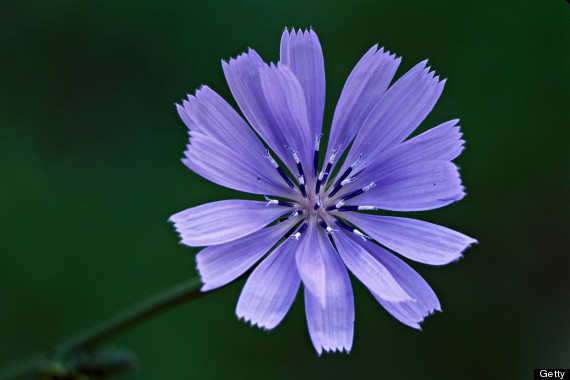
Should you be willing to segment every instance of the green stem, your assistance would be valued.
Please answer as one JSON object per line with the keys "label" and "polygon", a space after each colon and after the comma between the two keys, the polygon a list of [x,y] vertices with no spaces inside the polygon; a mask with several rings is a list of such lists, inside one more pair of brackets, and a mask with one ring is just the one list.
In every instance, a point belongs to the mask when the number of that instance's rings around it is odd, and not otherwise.
{"label": "green stem", "polygon": [[[72,353],[87,350],[91,350],[103,342],[115,336],[123,331],[136,325],[156,315],[189,301],[199,297],[204,294],[200,291],[201,283],[200,279],[193,279],[182,283],[166,291],[156,295],[116,316],[96,327],[57,347],[55,351],[57,357],[64,357]],[[7,372],[0,376],[0,380],[12,380],[34,376],[38,376],[41,369],[48,361],[44,358],[29,361]]]}

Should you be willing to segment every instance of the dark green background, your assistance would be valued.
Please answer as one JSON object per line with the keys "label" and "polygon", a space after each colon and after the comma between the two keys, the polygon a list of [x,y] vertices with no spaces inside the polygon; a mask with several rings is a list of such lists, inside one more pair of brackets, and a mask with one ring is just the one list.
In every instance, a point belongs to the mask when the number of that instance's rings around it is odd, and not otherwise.
{"label": "dark green background", "polygon": [[459,116],[466,141],[467,150],[457,159],[469,196],[449,207],[412,216],[452,227],[478,239],[480,244],[468,250],[463,260],[443,268],[412,264],[436,290],[445,311],[427,319],[421,333],[400,324],[379,306],[363,286],[354,279],[356,316],[354,345],[351,353],[317,356],[310,342],[300,297],[282,324],[268,334],[239,321],[233,312],[243,281],[161,316],[121,336],[112,343],[137,352],[141,365],[124,379],[215,379],[364,378],[387,379],[531,379],[533,367],[570,367],[568,208],[570,182],[568,134],[570,5],[562,0],[508,1],[243,1],[239,2],[145,1],[1,1],[0,7],[0,365],[7,365],[71,336],[155,292],[196,275],[193,257],[198,250],[181,245],[167,218],[177,211],[207,202],[243,196],[202,179],[180,163],[187,132],[172,104],[206,83],[234,105],[219,63],[252,47],[268,61],[276,61],[283,27],[314,27],[323,46],[327,77],[326,125],[330,124],[335,104],[350,69],[375,42],[403,57],[398,76],[424,58],[448,81],[442,97],[421,130]]}

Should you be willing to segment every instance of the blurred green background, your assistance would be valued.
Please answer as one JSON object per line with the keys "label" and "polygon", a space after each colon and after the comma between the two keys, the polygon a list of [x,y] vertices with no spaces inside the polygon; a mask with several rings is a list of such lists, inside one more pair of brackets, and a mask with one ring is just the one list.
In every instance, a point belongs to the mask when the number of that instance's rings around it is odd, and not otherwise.
{"label": "blurred green background", "polygon": [[9,365],[78,333],[147,296],[196,275],[194,257],[198,250],[181,245],[167,218],[175,212],[207,202],[243,196],[202,179],[179,162],[187,140],[186,128],[178,118],[173,104],[205,83],[234,105],[219,63],[252,47],[267,61],[277,61],[283,27],[314,27],[323,46],[327,78],[325,125],[330,125],[336,101],[352,67],[375,42],[404,57],[397,77],[425,57],[447,82],[443,95],[421,130],[459,116],[468,148],[457,160],[469,196],[453,206],[412,216],[456,229],[480,240],[459,262],[442,268],[412,263],[438,293],[444,311],[427,319],[420,333],[394,320],[354,278],[356,319],[352,353],[317,356],[310,342],[300,296],[282,324],[268,334],[237,320],[234,311],[243,280],[163,315],[113,340],[112,345],[135,350],[140,365],[123,379],[216,379],[363,378],[386,379],[531,379],[533,367],[570,368],[569,239],[568,228],[570,176],[569,135],[570,5],[564,0],[518,1],[287,1],[194,2],[190,1],[5,1],[0,2],[0,301],[0,366]]}

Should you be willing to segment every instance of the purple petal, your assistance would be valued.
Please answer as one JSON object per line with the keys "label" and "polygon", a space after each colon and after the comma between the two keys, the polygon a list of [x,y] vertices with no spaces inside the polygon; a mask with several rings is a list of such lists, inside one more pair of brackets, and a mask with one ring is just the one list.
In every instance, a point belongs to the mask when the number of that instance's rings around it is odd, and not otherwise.
{"label": "purple petal", "polygon": [[333,150],[340,144],[342,145],[339,155],[346,149],[361,127],[373,108],[383,97],[402,59],[397,58],[382,48],[378,49],[376,44],[358,62],[347,79],[335,110],[327,152],[325,157],[327,160]]}
{"label": "purple petal", "polygon": [[[381,305],[396,318],[401,322],[411,327],[420,329],[419,323],[436,310],[441,312],[441,307],[436,295],[424,279],[416,272],[404,262],[382,248],[374,244],[366,244],[366,248],[370,254],[390,271],[391,274],[407,293],[412,297],[413,301],[397,302],[391,302],[384,299],[378,295],[373,293],[374,296]],[[364,242],[359,242],[356,237],[355,241],[364,247]]]}
{"label": "purple petal", "polygon": [[354,304],[352,288],[347,270],[329,241],[327,246],[327,250],[323,252],[323,256],[325,272],[324,290],[325,302],[321,301],[319,297],[305,286],[305,304],[308,327],[311,339],[315,348],[320,355],[324,351],[350,351],[352,345],[354,325]]}
{"label": "purple petal", "polygon": [[[314,146],[314,134],[311,130],[307,116],[307,106],[301,85],[291,70],[286,66],[282,65],[276,66],[272,64],[270,67],[266,67],[260,68],[260,76],[262,87],[267,103],[268,108],[272,114],[275,121],[275,124],[273,133],[282,141],[293,149],[299,152],[299,157],[304,168],[310,168],[312,163]],[[306,170],[307,174],[311,173],[311,170]],[[290,151],[285,154],[293,155]],[[291,169],[296,168],[293,165]]]}
{"label": "purple petal", "polygon": [[196,257],[197,263],[197,267],[204,285],[201,290],[206,291],[214,289],[224,285],[232,281],[244,273],[254,264],[266,254],[287,232],[294,225],[290,222],[284,222],[279,224],[262,229],[246,236],[227,243],[207,247],[201,250]]}
{"label": "purple petal", "polygon": [[[459,130],[459,126],[456,126],[458,119],[449,121],[431,129],[401,144],[399,144],[380,155],[372,164],[365,167],[358,175],[359,180],[358,183],[369,183],[390,173],[411,165],[423,162],[432,161],[450,161],[457,157],[463,149],[464,140],[461,139],[462,135]],[[352,182],[346,189],[346,191],[353,189],[356,183]]]}
{"label": "purple petal", "polygon": [[462,252],[472,244],[477,243],[477,240],[445,227],[418,220],[400,217],[382,216],[357,213],[350,212],[342,215],[346,220],[356,225],[381,244],[394,251],[410,259],[420,262],[433,265],[445,265],[462,257]]}
{"label": "purple petal", "polygon": [[177,105],[179,114],[188,127],[191,132],[196,131],[208,136],[238,153],[251,159],[257,158],[261,156],[265,153],[265,148],[253,131],[238,113],[221,97],[215,91],[204,85],[201,89],[197,90],[195,96],[188,95],[188,100],[183,100],[183,106]]}
{"label": "purple petal", "polygon": [[259,135],[289,168],[295,168],[295,163],[291,154],[283,145],[292,143],[285,140],[282,133],[278,128],[264,95],[260,75],[260,69],[268,67],[257,53],[253,49],[249,49],[247,53],[243,53],[235,59],[230,59],[229,62],[222,62],[223,71],[231,91],[237,103],[250,124]]}
{"label": "purple petal", "polygon": [[411,300],[410,296],[406,293],[386,268],[365,250],[362,246],[373,245],[372,241],[361,244],[357,244],[348,237],[348,233],[343,231],[332,235],[339,253],[344,263],[347,267],[371,292],[381,295],[384,299],[395,302],[407,301]]}
{"label": "purple petal", "polygon": [[302,88],[307,105],[307,109],[310,128],[312,133],[308,137],[312,137],[321,131],[323,115],[325,103],[325,73],[323,56],[321,47],[317,36],[313,30],[305,31],[306,32],[292,30],[290,34],[286,29],[282,35],[280,51],[280,62],[288,67],[292,71],[299,81]]}
{"label": "purple petal", "polygon": [[326,269],[325,264],[329,255],[337,255],[332,247],[328,238],[324,232],[316,227],[316,222],[311,218],[307,229],[302,237],[295,256],[298,272],[305,286],[323,305],[326,301]]}
{"label": "purple petal", "polygon": [[292,239],[288,239],[279,246],[265,259],[259,265],[249,277],[241,293],[236,310],[237,316],[244,319],[252,324],[267,329],[272,329],[280,323],[290,308],[296,296],[301,281],[296,268],[295,257],[295,251],[298,246],[297,242]]}
{"label": "purple petal", "polygon": [[419,211],[433,209],[445,206],[463,198],[465,194],[459,175],[458,169],[453,163],[442,161],[432,161],[409,166],[390,174],[376,182],[376,186],[354,199],[358,204],[375,206],[382,209],[396,211]]}
{"label": "purple petal", "polygon": [[185,153],[186,158],[181,160],[185,165],[196,173],[213,182],[223,186],[248,193],[279,196],[292,198],[296,196],[295,192],[284,183],[268,160],[260,156],[254,159],[245,155],[239,154],[225,145],[210,137],[197,132],[192,132],[190,142]]}
{"label": "purple petal", "polygon": [[171,216],[169,221],[174,223],[176,230],[180,234],[183,244],[190,246],[204,246],[225,243],[243,237],[259,230],[277,218],[291,211],[289,207],[273,206],[266,206],[265,202],[245,200],[224,200],[205,204],[185,210]]}
{"label": "purple petal", "polygon": [[434,72],[429,72],[429,68],[425,68],[426,61],[418,64],[399,79],[388,90],[383,98],[374,108],[364,122],[351,148],[341,172],[357,159],[360,154],[367,163],[371,164],[379,154],[403,141],[414,131],[430,112],[441,94],[445,81],[439,81],[439,77],[434,77]]}

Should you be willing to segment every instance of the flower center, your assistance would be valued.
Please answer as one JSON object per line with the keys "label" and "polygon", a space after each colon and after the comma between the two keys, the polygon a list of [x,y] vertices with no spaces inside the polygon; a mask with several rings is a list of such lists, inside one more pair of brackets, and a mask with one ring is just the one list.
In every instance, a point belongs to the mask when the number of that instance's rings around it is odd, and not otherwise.
{"label": "flower center", "polygon": [[[292,173],[297,180],[301,197],[296,197],[295,201],[284,201],[265,197],[268,206],[279,206],[291,208],[292,212],[289,216],[290,219],[299,217],[299,225],[291,237],[298,240],[304,233],[310,221],[315,221],[329,234],[339,230],[333,229],[335,225],[356,234],[364,239],[369,238],[361,232],[338,219],[338,212],[366,210],[376,210],[374,206],[351,205],[345,205],[345,202],[366,192],[375,186],[373,182],[342,195],[336,196],[346,185],[357,180],[356,176],[350,177],[356,167],[364,163],[361,156],[340,175],[334,185],[327,189],[327,182],[329,178],[341,145],[336,146],[326,164],[317,176],[318,170],[320,138],[324,135],[320,134],[315,137],[315,145],[313,159],[313,169],[312,176],[316,182],[307,184],[307,179],[297,150],[287,145],[284,146],[291,152],[298,173]],[[295,189],[294,183],[281,167],[268,152],[264,157],[268,159],[289,187]]]}

